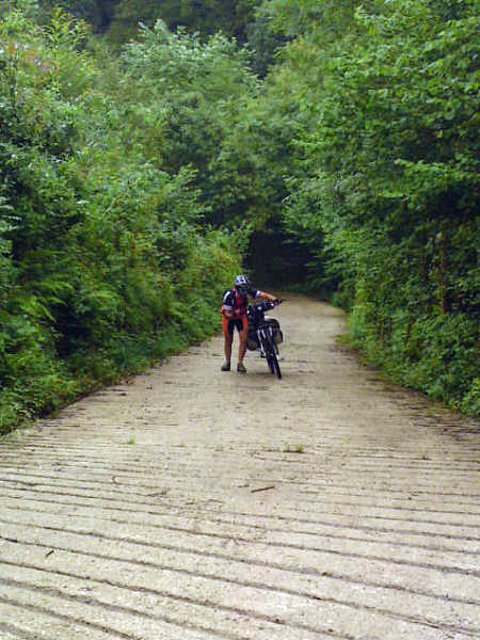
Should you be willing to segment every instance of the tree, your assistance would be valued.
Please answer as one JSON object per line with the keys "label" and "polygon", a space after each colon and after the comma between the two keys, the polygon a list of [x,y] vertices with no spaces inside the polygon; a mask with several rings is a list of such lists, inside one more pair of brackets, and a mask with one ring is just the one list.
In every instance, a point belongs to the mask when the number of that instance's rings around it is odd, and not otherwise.
{"label": "tree", "polygon": [[164,0],[160,2],[152,0],[121,0],[115,12],[110,31],[110,37],[117,42],[124,42],[138,34],[138,23],[143,23],[152,28],[157,19],[162,19],[171,31],[175,31],[182,27],[190,33],[198,32],[205,36],[220,32],[229,37],[234,37],[240,42],[245,42],[247,25],[253,21],[253,12],[258,0],[238,0],[228,3],[218,0],[189,0],[179,3],[172,0]]}

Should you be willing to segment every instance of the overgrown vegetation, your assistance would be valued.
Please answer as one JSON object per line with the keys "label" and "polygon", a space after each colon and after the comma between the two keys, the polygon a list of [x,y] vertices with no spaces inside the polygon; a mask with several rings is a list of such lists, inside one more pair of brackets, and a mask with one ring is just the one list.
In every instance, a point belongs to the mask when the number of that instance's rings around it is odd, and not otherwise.
{"label": "overgrown vegetation", "polygon": [[[316,254],[310,271],[320,286],[335,291],[334,300],[351,311],[352,338],[373,362],[384,367],[400,381],[473,414],[479,414],[479,199],[480,195],[479,144],[480,43],[476,35],[480,25],[479,1],[439,1],[395,0],[391,2],[371,2],[358,9],[350,2],[335,3],[343,25],[339,31],[331,14],[333,4],[321,3],[324,20],[317,20],[319,3],[302,3],[302,10],[278,13],[279,27],[299,34],[286,50],[283,64],[273,72],[273,90],[288,79],[291,99],[305,115],[294,137],[295,155],[294,166],[301,165],[300,171],[290,171],[288,206],[283,213],[289,231]],[[281,11],[284,2],[274,2]]]}
{"label": "overgrown vegetation", "polygon": [[217,324],[218,300],[246,253],[250,264],[282,286],[294,283],[324,295],[350,312],[352,342],[399,380],[474,415],[480,415],[479,330],[479,186],[480,0],[371,0],[360,7],[351,0],[297,0],[169,2],[76,0],[65,4],[74,16],[47,0],[13,0],[3,7],[0,37],[0,430],[7,430],[21,418],[49,411],[86,390],[205,336]]}
{"label": "overgrown vegetation", "polygon": [[[236,50],[219,36],[204,45],[186,37],[169,35],[161,24],[140,42],[131,45],[121,59],[110,60],[100,44],[92,51],[84,26],[59,10],[46,25],[39,26],[20,11],[13,11],[0,23],[0,169],[1,173],[0,350],[0,430],[5,431],[21,418],[48,412],[96,384],[116,378],[210,333],[218,323],[218,300],[238,267],[242,245],[232,232],[217,230],[207,223],[212,211],[203,192],[206,167],[221,146],[225,118],[234,117],[231,91],[248,95],[255,83],[239,63]],[[204,91],[213,67],[218,68],[218,77],[232,78],[231,84],[220,82],[214,94]],[[175,89],[171,78],[183,74]]]}

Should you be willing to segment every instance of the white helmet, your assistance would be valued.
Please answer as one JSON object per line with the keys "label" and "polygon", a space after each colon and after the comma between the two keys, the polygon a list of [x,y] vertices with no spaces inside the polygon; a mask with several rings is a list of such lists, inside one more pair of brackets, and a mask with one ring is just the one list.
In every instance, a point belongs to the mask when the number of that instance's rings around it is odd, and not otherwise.
{"label": "white helmet", "polygon": [[249,278],[244,275],[238,275],[235,279],[235,286],[237,290],[245,292],[251,288],[251,283],[249,279]]}

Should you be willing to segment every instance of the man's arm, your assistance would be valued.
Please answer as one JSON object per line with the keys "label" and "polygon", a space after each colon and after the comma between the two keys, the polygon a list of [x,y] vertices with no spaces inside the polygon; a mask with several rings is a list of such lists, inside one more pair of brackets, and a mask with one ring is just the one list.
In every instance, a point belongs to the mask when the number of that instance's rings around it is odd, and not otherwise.
{"label": "man's arm", "polygon": [[257,292],[257,296],[255,297],[265,299],[268,301],[273,302],[277,300],[277,297],[270,294],[266,292],[258,291]]}

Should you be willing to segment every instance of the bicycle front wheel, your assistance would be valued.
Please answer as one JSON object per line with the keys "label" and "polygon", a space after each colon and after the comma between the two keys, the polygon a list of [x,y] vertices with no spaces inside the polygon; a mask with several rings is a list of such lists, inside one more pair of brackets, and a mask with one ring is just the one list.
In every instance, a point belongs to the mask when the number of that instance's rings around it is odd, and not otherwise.
{"label": "bicycle front wheel", "polygon": [[275,346],[271,338],[269,336],[266,341],[266,352],[267,362],[270,370],[272,374],[275,374],[278,379],[281,379],[282,375],[279,363]]}
{"label": "bicycle front wheel", "polygon": [[271,353],[267,352],[266,356],[267,362],[270,372],[270,373],[274,374],[275,370],[274,367],[273,358]]}
{"label": "bicycle front wheel", "polygon": [[272,363],[274,371],[271,372],[276,374],[277,379],[281,379],[282,375],[280,367],[278,360],[277,354],[274,349],[272,355]]}

